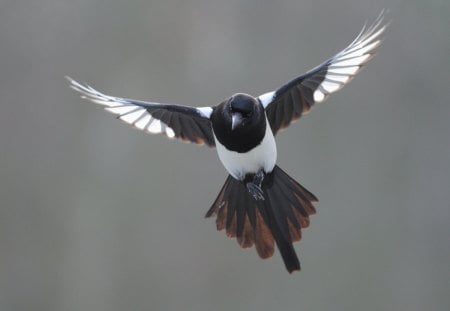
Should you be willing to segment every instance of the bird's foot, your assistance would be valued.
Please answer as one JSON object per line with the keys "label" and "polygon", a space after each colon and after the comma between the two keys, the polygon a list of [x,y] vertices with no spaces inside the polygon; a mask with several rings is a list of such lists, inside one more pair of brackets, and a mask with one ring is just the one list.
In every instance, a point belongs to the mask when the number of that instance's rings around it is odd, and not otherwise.
{"label": "bird's foot", "polygon": [[260,186],[257,185],[251,182],[250,182],[246,184],[247,189],[251,195],[252,195],[255,200],[264,200],[264,195],[263,191]]}
{"label": "bird's foot", "polygon": [[255,175],[254,173],[252,180],[248,182],[246,182],[246,187],[249,192],[253,197],[256,200],[264,200],[264,193],[261,186],[262,183],[265,175],[263,170],[259,170]]}

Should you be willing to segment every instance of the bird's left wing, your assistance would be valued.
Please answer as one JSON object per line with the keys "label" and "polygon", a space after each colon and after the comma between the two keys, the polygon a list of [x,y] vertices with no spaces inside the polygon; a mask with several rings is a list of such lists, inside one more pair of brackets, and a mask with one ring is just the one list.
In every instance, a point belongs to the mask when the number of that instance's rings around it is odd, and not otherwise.
{"label": "bird's left wing", "polygon": [[67,77],[70,83],[71,88],[81,93],[81,97],[96,103],[103,105],[107,111],[116,114],[118,118],[139,129],[155,134],[159,133],[164,134],[169,138],[177,138],[181,140],[198,144],[205,144],[211,147],[215,146],[211,123],[209,119],[212,112],[212,107],[194,107],[139,101],[109,96],[101,93],[89,86],[77,82],[69,77]]}
{"label": "bird's left wing", "polygon": [[289,82],[275,91],[266,93],[258,97],[265,109],[272,130],[274,134],[286,127],[309,111],[314,104],[324,101],[330,94],[336,92],[353,79],[353,78],[374,55],[376,49],[382,41],[381,36],[388,25],[383,23],[384,12],[382,12],[370,27],[364,27],[354,41],[343,50],[322,64],[303,75]]}

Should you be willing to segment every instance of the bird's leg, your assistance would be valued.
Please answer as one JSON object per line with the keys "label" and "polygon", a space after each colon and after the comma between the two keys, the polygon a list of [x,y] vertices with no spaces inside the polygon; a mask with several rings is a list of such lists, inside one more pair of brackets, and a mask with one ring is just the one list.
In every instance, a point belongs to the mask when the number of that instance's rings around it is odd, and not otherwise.
{"label": "bird's leg", "polygon": [[261,186],[265,176],[263,169],[261,169],[255,174],[249,175],[248,174],[244,180],[246,187],[249,192],[253,197],[256,200],[264,200],[264,194]]}

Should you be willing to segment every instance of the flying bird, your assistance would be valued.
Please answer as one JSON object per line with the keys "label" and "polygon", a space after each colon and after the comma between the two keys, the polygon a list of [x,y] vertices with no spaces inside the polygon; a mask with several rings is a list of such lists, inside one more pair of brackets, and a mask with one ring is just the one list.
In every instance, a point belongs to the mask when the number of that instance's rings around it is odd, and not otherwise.
{"label": "flying bird", "polygon": [[207,212],[206,217],[216,216],[216,224],[219,231],[224,229],[228,237],[235,238],[242,248],[248,248],[254,245],[259,256],[264,259],[272,256],[277,246],[289,274],[300,269],[300,263],[292,243],[298,241],[302,238],[301,229],[309,226],[310,221],[309,216],[316,213],[314,204],[319,199],[292,178],[277,165],[277,149],[274,135],[308,113],[316,103],[323,102],[330,94],[339,90],[353,78],[374,55],[382,40],[382,36],[387,26],[383,21],[383,11],[371,26],[363,28],[357,37],[344,49],[320,65],[273,91],[268,92],[256,97],[242,93],[235,94],[213,107],[195,107],[134,100],[105,95],[87,85],[79,83],[69,77],[70,86],[86,99],[104,106],[107,111],[117,115],[118,119],[122,120],[138,129],[151,133],[161,133],[168,137],[216,148],[218,156],[229,175],[213,204]]}

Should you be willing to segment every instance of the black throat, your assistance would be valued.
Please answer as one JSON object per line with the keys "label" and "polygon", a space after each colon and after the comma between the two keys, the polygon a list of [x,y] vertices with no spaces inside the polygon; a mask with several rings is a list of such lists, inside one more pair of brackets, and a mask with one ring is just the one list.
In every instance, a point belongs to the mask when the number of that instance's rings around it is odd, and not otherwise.
{"label": "black throat", "polygon": [[229,103],[226,101],[215,107],[211,116],[211,120],[214,133],[218,141],[229,150],[241,153],[248,152],[260,144],[264,138],[266,131],[266,119],[264,109],[261,105],[257,106],[252,115],[242,127],[235,128],[233,131],[231,128],[231,116],[229,107]]}

